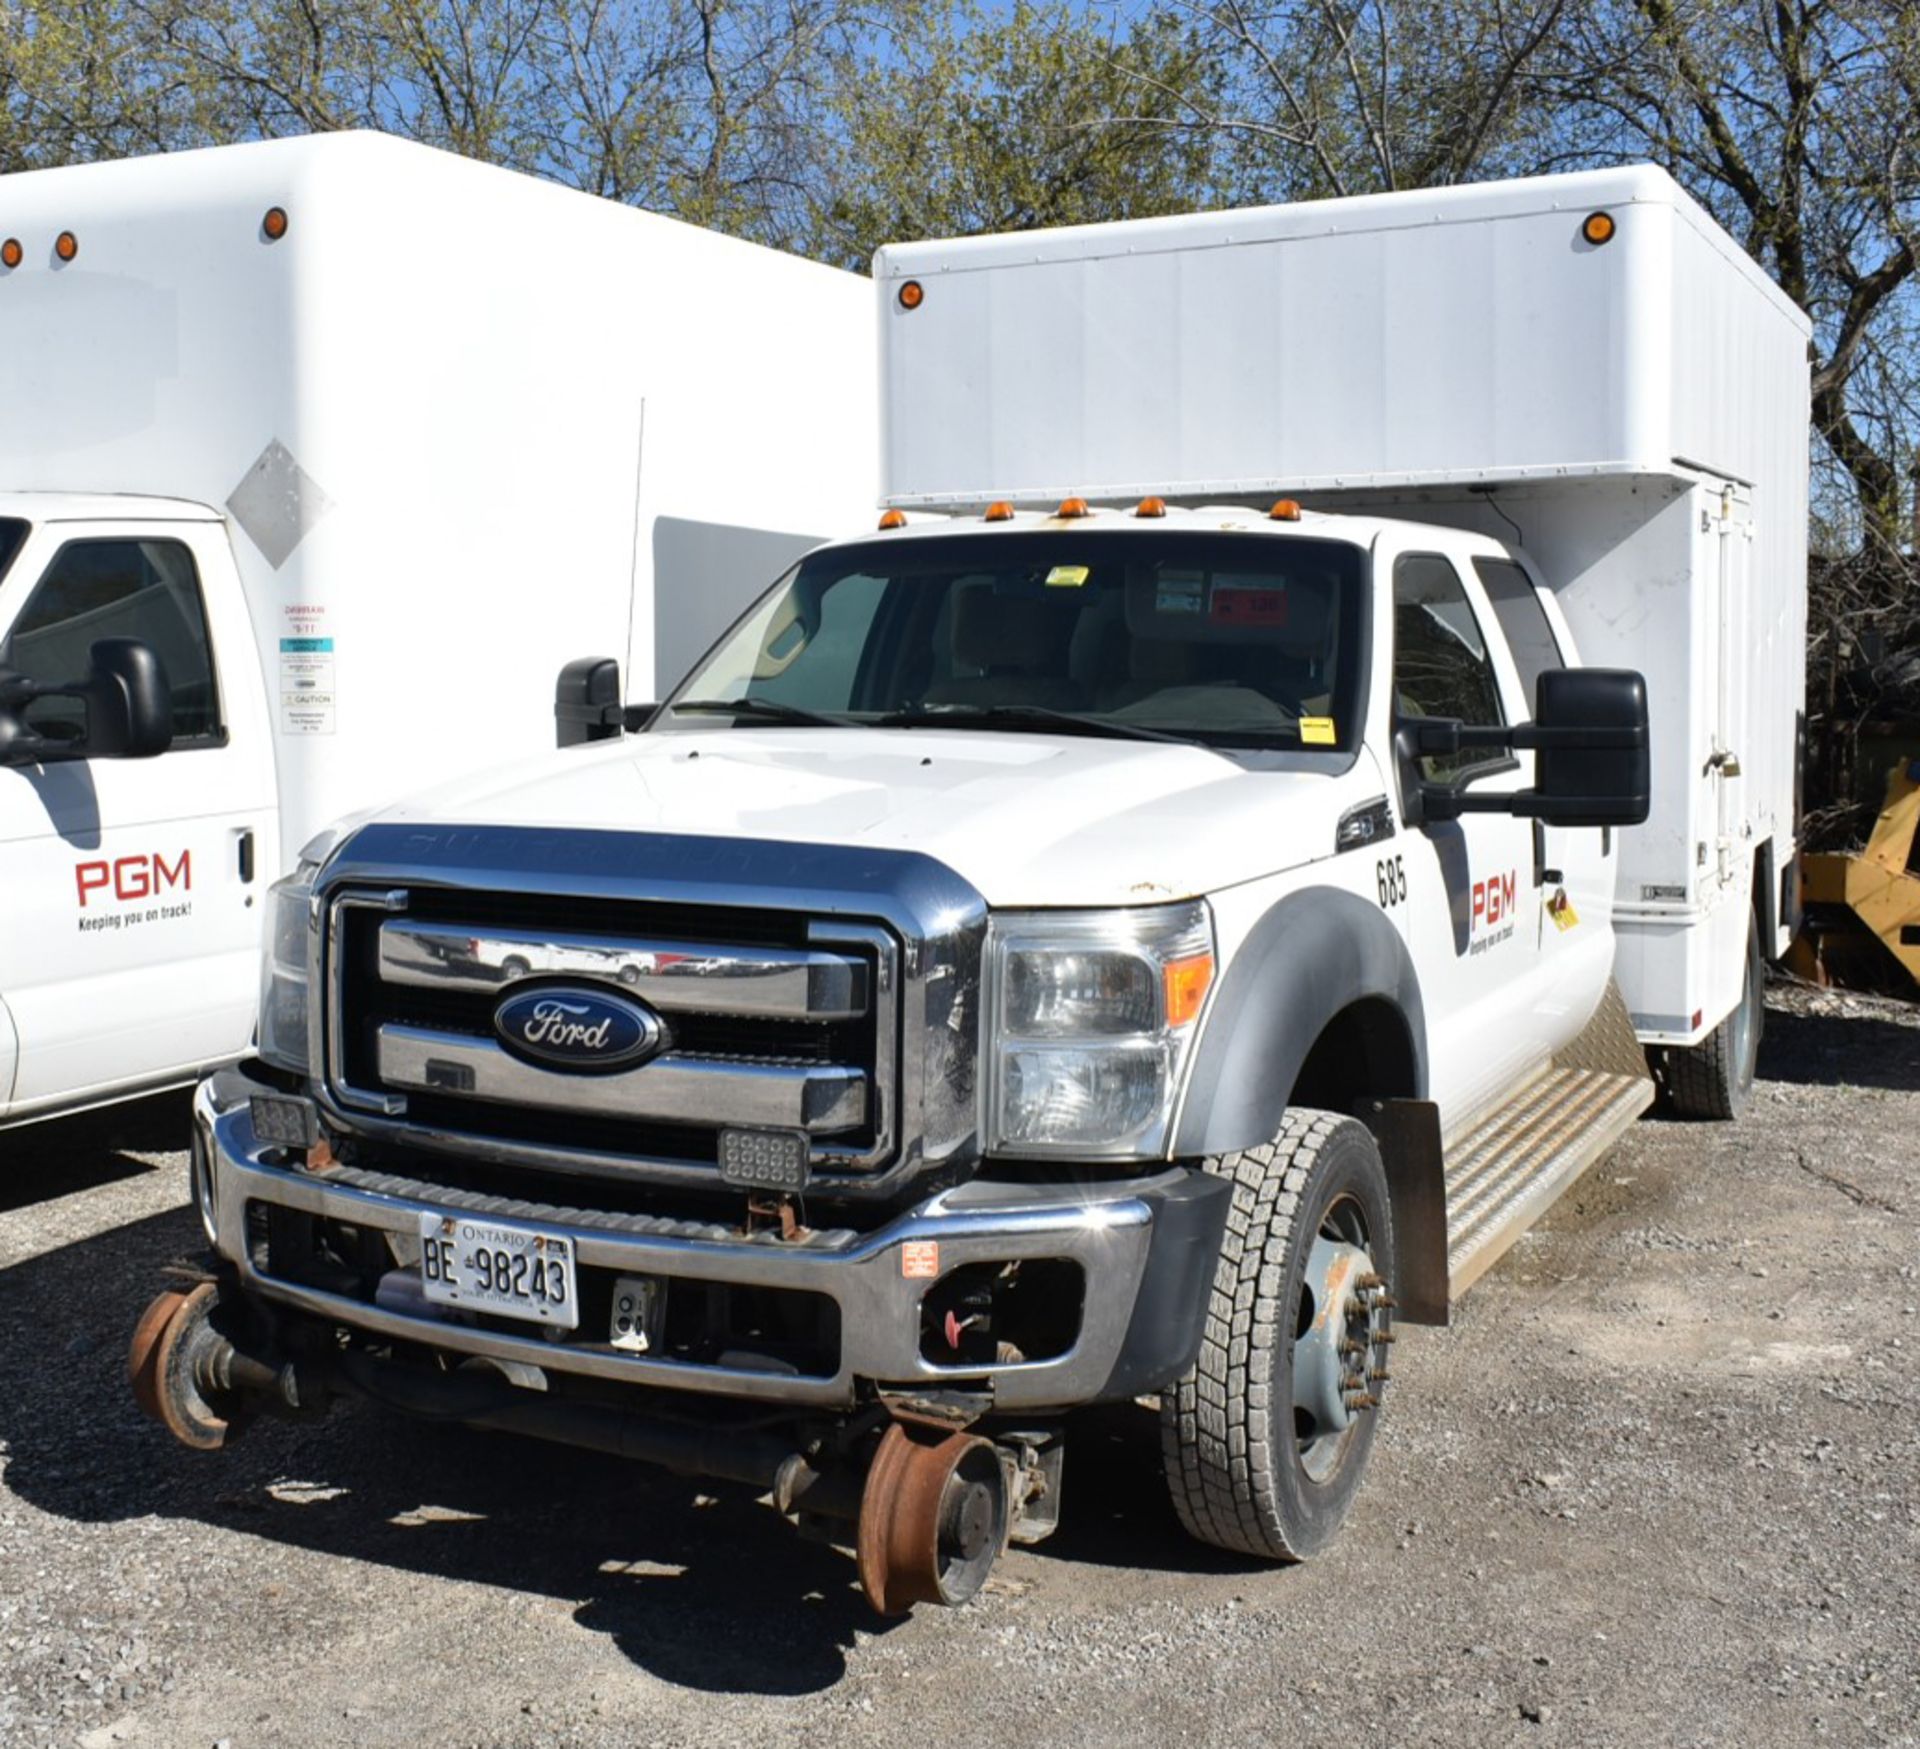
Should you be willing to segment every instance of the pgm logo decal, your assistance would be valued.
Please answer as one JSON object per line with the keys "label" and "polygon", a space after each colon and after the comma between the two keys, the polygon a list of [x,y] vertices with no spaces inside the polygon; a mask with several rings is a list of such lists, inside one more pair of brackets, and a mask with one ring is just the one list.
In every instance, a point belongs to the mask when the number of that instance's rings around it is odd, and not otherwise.
{"label": "pgm logo decal", "polygon": [[190,916],[193,904],[189,898],[163,898],[162,895],[190,893],[192,886],[191,851],[183,848],[170,858],[158,852],[79,862],[74,867],[79,929],[83,932],[118,930]]}
{"label": "pgm logo decal", "polygon": [[1470,941],[1469,954],[1478,954],[1511,938],[1514,932],[1517,897],[1517,871],[1474,882],[1471,893]]}

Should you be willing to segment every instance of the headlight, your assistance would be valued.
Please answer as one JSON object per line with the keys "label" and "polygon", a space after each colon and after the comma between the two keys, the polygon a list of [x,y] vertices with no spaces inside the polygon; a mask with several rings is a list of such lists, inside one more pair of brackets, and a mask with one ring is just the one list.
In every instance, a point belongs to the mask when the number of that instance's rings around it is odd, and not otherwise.
{"label": "headlight", "polygon": [[991,919],[988,946],[990,1038],[988,1149],[1000,1154],[1154,1158],[1162,1153],[1189,1048],[1214,971],[1212,925],[1204,903],[1139,910],[997,914]]}
{"label": "headlight", "polygon": [[267,1063],[305,1076],[309,1071],[309,974],[311,937],[318,924],[312,908],[313,887],[325,865],[362,816],[324,831],[303,848],[295,870],[268,888],[257,1049]]}

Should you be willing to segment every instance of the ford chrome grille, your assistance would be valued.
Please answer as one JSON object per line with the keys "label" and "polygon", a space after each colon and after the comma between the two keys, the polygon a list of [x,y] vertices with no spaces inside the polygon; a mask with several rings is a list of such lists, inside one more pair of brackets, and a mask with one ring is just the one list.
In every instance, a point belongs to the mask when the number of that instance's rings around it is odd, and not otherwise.
{"label": "ford chrome grille", "polygon": [[[328,906],[327,1088],[340,1107],[384,1119],[382,1128],[430,1146],[486,1145],[490,1152],[573,1169],[714,1175],[722,1127],[802,1132],[817,1171],[839,1176],[885,1167],[897,1150],[898,944],[882,925],[788,913],[433,889],[340,890]],[[571,988],[611,992],[651,1009],[664,1035],[657,1053],[631,1066],[590,1073],[547,1066],[505,1048],[493,1018],[508,993]]]}

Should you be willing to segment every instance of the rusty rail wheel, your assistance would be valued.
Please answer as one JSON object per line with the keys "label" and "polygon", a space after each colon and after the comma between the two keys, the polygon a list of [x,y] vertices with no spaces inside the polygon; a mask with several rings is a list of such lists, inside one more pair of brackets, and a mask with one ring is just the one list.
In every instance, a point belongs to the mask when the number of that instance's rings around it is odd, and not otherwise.
{"label": "rusty rail wheel", "polygon": [[207,1321],[219,1295],[216,1284],[204,1281],[188,1289],[166,1289],[149,1304],[136,1326],[129,1351],[129,1377],[135,1399],[144,1413],[168,1429],[183,1444],[195,1450],[219,1450],[238,1433],[237,1417],[221,1392],[205,1383],[203,1361],[222,1340]]}
{"label": "rusty rail wheel", "polygon": [[864,1594],[878,1613],[903,1615],[917,1602],[960,1605],[979,1592],[1007,1541],[1009,1506],[1005,1474],[993,1444],[980,1436],[895,1423],[884,1434],[864,1484],[857,1530],[858,1569]]}

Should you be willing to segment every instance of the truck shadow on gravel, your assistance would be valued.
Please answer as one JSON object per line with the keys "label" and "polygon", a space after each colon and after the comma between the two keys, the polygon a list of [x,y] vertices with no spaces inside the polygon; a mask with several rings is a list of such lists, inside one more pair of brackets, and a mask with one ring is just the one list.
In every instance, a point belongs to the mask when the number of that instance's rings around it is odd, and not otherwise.
{"label": "truck shadow on gravel", "polygon": [[1920,1092],[1920,1027],[1860,1015],[1832,1016],[1800,1013],[1769,1007],[1757,1065],[1760,1079],[1807,1086],[1858,1086],[1901,1092]]}
{"label": "truck shadow on gravel", "polygon": [[154,1168],[136,1155],[185,1150],[190,1140],[191,1096],[184,1090],[112,1106],[75,1116],[0,1131],[0,1214],[54,1197],[68,1195],[140,1175]]}
{"label": "truck shadow on gravel", "polygon": [[[223,1453],[189,1453],[137,1412],[125,1379],[126,1338],[167,1263],[197,1252],[197,1219],[179,1208],[0,1270],[0,1329],[32,1337],[0,1346],[0,1495],[76,1524],[113,1524],[151,1516],[282,1546],[261,1563],[258,1608],[275,1609],[269,1578],[310,1607],[334,1591],[336,1575],[301,1561],[357,1560],[431,1581],[477,1583],[572,1603],[577,1620],[653,1676],[697,1691],[796,1696],[832,1687],[857,1636],[893,1631],[865,1606],[848,1553],[806,1541],[767,1507],[743,1495],[571,1448],[417,1421],[346,1403],[316,1422],[259,1421]],[[1063,1528],[1038,1554],[1105,1565],[1241,1570],[1182,1538],[1158,1479],[1155,1418],[1137,1410],[1099,1416],[1076,1441]],[[420,1633],[433,1633],[434,1585],[375,1592],[395,1634],[416,1611]]]}

